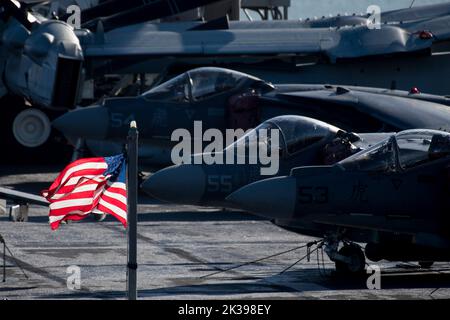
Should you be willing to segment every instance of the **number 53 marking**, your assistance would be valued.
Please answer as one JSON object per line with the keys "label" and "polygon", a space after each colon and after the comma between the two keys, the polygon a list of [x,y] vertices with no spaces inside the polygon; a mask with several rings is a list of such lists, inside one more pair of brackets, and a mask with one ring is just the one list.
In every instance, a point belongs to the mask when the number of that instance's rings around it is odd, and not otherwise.
{"label": "number 53 marking", "polygon": [[323,204],[328,203],[329,199],[329,192],[328,187],[321,187],[323,186],[316,187],[302,186],[298,188],[298,197],[299,203],[304,204],[309,204],[313,203],[318,204]]}

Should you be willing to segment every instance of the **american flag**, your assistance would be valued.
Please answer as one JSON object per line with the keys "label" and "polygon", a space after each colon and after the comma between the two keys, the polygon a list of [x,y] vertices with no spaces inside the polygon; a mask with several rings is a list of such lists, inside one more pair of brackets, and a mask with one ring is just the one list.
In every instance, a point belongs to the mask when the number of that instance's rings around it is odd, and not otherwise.
{"label": "american flag", "polygon": [[80,220],[86,218],[90,213],[105,214],[110,214],[116,217],[126,228],[127,220],[127,201],[126,178],[126,162],[124,154],[109,157],[86,158],[75,161],[68,165],[59,175],[48,190],[43,190],[42,194],[50,203],[49,221],[52,230],[57,229],[62,221],[69,220]]}

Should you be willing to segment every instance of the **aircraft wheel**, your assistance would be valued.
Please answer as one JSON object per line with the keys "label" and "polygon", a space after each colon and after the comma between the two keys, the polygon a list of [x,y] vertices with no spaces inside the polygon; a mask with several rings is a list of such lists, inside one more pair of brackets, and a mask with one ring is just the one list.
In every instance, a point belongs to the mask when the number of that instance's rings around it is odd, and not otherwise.
{"label": "aircraft wheel", "polygon": [[48,117],[45,113],[38,109],[32,108],[28,108],[18,113],[14,119],[12,127],[14,137],[18,143],[25,147],[29,147],[31,148],[38,147],[42,145],[47,141],[50,136],[51,130],[51,125],[50,121]]}
{"label": "aircraft wheel", "polygon": [[433,261],[419,261],[419,265],[421,268],[425,268],[426,269],[431,268],[434,263]]}
{"label": "aircraft wheel", "polygon": [[345,245],[337,252],[341,255],[350,258],[350,263],[346,263],[342,261],[335,261],[336,271],[343,274],[355,274],[363,272],[365,268],[365,257],[364,253],[360,247],[354,244]]}
{"label": "aircraft wheel", "polygon": [[41,110],[30,106],[21,98],[14,96],[5,96],[0,99],[0,146],[3,151],[0,159],[0,163],[5,164],[46,164],[65,163],[70,160],[72,150],[71,146],[66,143],[64,137],[58,132],[52,130],[51,123],[52,119],[62,114],[65,111],[53,110]]}

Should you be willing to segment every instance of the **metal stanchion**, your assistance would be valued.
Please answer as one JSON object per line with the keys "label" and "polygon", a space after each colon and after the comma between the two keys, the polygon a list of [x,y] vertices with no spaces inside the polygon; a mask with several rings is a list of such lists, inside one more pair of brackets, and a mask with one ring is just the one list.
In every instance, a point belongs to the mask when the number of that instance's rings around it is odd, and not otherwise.
{"label": "metal stanchion", "polygon": [[129,300],[137,300],[137,210],[138,166],[138,129],[135,121],[131,121],[127,139],[127,153],[128,159],[127,163],[128,167],[127,182],[127,192],[128,216],[127,220],[128,230],[128,252],[127,275],[127,294]]}

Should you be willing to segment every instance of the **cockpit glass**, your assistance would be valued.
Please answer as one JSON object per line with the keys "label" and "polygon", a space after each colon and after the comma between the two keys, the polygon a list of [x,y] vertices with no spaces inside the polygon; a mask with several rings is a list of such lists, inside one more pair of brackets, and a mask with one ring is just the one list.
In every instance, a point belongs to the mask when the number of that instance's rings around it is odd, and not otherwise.
{"label": "cockpit glass", "polygon": [[364,151],[358,153],[343,160],[339,163],[343,168],[350,171],[357,170],[363,171],[384,172],[395,170],[395,159],[394,144],[391,137],[369,148]]}
{"label": "cockpit glass", "polygon": [[190,71],[189,75],[192,80],[192,96],[194,101],[197,101],[205,99],[216,94],[222,93],[233,89],[240,85],[244,81],[249,78],[247,75],[229,70],[212,68],[201,68]]}
{"label": "cockpit glass", "polygon": [[266,148],[263,150],[270,150],[273,143],[277,143],[278,149],[285,149],[285,143],[282,135],[279,131],[278,141],[274,140],[276,136],[272,134],[272,129],[279,130],[278,126],[272,122],[266,121],[254,129],[249,131],[234,143],[229,145],[225,150],[225,152],[232,150],[234,150],[235,154],[241,157],[254,156],[258,155],[258,148]]}
{"label": "cockpit glass", "polygon": [[399,161],[402,168],[405,169],[413,167],[437,158],[441,155],[445,155],[441,147],[446,144],[450,145],[450,134],[443,133],[432,130],[419,130],[421,131],[408,130],[408,131],[400,133],[396,136],[399,150]]}
{"label": "cockpit glass", "polygon": [[233,89],[239,86],[247,80],[252,80],[256,83],[264,83],[263,81],[255,77],[232,70],[210,67],[195,69],[180,75],[144,93],[143,97],[150,100],[163,100],[175,102],[181,102],[200,101],[214,95],[222,93]]}
{"label": "cockpit glass", "polygon": [[282,132],[286,143],[286,148],[287,154],[293,154],[303,150],[312,145],[331,135],[334,135],[340,130],[335,127],[314,119],[299,117],[279,117],[274,120]]}
{"label": "cockpit glass", "polygon": [[159,100],[175,102],[190,102],[189,95],[190,88],[189,83],[189,79],[186,73],[184,73],[158,86],[153,88],[142,95],[145,99],[154,100]]}
{"label": "cockpit glass", "polygon": [[[232,145],[227,148],[237,148],[238,152],[248,152],[250,148],[260,144],[271,146],[274,138],[270,133],[272,129],[277,129],[279,133],[278,149],[285,155],[292,154],[300,151],[327,137],[336,135],[339,130],[338,128],[327,124],[317,120],[299,116],[279,116],[263,123],[256,128],[250,131]],[[265,133],[263,129],[267,130]]]}
{"label": "cockpit glass", "polygon": [[347,170],[376,171],[394,171],[398,167],[396,159],[398,155],[398,163],[401,168],[397,169],[407,169],[433,160],[450,154],[450,134],[441,131],[420,129],[422,130],[407,130],[394,135],[388,139],[383,141],[340,162],[340,165]]}

